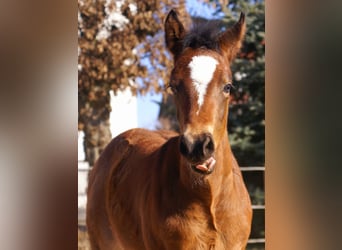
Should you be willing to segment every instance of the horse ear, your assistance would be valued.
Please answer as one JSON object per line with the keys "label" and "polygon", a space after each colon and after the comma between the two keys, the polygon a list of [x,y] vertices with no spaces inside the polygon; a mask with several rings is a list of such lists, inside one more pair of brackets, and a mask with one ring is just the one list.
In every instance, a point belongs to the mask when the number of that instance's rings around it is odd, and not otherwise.
{"label": "horse ear", "polygon": [[164,25],[165,29],[165,37],[167,48],[172,52],[175,57],[177,55],[181,52],[182,48],[182,40],[185,35],[185,30],[183,25],[181,22],[178,18],[176,11],[172,9],[168,14]]}
{"label": "horse ear", "polygon": [[236,55],[239,51],[242,45],[242,43],[245,33],[246,28],[245,19],[245,14],[242,12],[240,16],[239,20],[235,25],[224,32],[222,34],[219,38],[219,45],[222,51],[226,54],[229,61],[232,61],[236,56]]}

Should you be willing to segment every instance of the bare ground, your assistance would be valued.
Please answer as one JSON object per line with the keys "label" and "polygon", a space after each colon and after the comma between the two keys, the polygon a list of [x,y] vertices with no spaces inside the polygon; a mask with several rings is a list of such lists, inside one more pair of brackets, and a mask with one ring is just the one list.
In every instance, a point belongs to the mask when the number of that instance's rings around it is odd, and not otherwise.
{"label": "bare ground", "polygon": [[78,230],[78,250],[91,250],[88,238],[88,235],[86,229],[84,227],[80,227],[79,225]]}

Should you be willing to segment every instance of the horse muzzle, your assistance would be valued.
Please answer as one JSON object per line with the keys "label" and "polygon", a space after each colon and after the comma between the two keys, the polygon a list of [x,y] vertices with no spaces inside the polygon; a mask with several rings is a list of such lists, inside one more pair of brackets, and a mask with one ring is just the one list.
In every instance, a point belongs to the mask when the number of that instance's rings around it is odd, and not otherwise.
{"label": "horse muzzle", "polygon": [[204,174],[209,174],[213,171],[216,161],[213,155],[215,147],[212,135],[208,133],[202,133],[204,134],[196,135],[187,134],[181,136],[180,141],[180,152],[191,165],[192,169],[197,172]]}

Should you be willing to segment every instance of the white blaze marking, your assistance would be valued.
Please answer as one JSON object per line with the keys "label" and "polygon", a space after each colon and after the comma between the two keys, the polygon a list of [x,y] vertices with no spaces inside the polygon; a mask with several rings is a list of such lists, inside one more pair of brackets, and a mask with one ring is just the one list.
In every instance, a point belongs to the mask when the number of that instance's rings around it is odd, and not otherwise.
{"label": "white blaze marking", "polygon": [[197,112],[197,115],[203,103],[204,96],[208,85],[212,79],[214,73],[216,69],[216,65],[218,64],[218,61],[212,57],[204,55],[200,55],[202,56],[194,56],[189,64],[190,71],[190,75],[192,79],[193,83],[198,95],[198,104],[199,108]]}

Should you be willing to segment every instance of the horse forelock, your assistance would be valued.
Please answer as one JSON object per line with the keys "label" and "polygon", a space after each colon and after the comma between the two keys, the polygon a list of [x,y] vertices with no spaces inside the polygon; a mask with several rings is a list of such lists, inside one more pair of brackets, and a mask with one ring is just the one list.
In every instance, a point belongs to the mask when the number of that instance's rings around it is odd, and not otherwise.
{"label": "horse forelock", "polygon": [[192,48],[194,49],[203,47],[204,48],[220,52],[220,49],[219,42],[218,38],[221,32],[220,27],[220,21],[216,20],[213,20],[209,21],[198,21],[194,23],[192,28],[185,36],[183,40],[183,49],[188,48]]}

